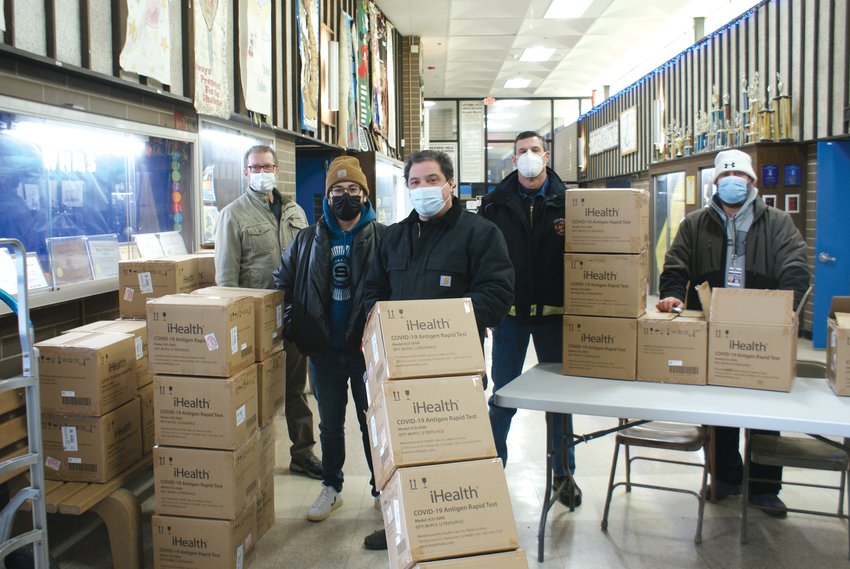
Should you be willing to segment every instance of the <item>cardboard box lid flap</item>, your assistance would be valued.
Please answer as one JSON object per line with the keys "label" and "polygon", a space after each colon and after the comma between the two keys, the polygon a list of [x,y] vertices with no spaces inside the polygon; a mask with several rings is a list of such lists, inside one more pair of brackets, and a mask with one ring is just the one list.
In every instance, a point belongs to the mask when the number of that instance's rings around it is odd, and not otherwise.
{"label": "cardboard box lid flap", "polygon": [[830,307],[830,316],[835,317],[839,313],[850,313],[850,296],[833,296]]}
{"label": "cardboard box lid flap", "polygon": [[164,305],[168,306],[175,305],[184,306],[188,305],[195,306],[227,306],[242,298],[248,298],[244,296],[232,297],[210,296],[182,293],[164,296],[159,298],[151,299],[147,302],[150,304]]}
{"label": "cardboard box lid flap", "polygon": [[68,347],[88,349],[99,349],[113,345],[123,340],[130,339],[132,340],[133,336],[129,334],[117,333],[106,334],[93,332],[71,332],[40,342],[36,345],[47,346],[53,346]]}
{"label": "cardboard box lid flap", "polygon": [[649,320],[670,321],[677,317],[677,314],[673,313],[669,313],[653,311],[646,311],[638,320]]}
{"label": "cardboard box lid flap", "polygon": [[837,322],[839,328],[846,329],[850,329],[850,313],[836,312],[833,316]]}
{"label": "cardboard box lid flap", "polygon": [[714,290],[711,295],[710,314],[709,318],[711,322],[739,323],[780,326],[793,325],[795,321],[795,316],[793,307],[794,299],[793,292],[781,290],[768,290],[720,288]]}
{"label": "cardboard box lid flap", "polygon": [[695,288],[701,305],[705,314],[706,319],[711,320],[711,288],[707,281],[695,286]]}

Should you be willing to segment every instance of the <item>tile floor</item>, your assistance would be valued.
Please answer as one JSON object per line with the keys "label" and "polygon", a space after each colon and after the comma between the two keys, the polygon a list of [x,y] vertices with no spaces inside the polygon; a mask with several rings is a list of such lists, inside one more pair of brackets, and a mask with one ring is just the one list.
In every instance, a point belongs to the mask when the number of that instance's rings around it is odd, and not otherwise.
{"label": "tile floor", "polygon": [[[706,506],[702,545],[693,543],[697,509],[696,499],[688,495],[637,489],[628,495],[621,488],[614,494],[607,533],[599,529],[613,447],[611,436],[579,446],[577,480],[584,493],[583,505],[573,513],[558,504],[552,509],[546,529],[545,562],[537,563],[537,526],[542,502],[544,451],[544,420],[538,412],[520,411],[515,418],[509,441],[511,454],[506,471],[522,548],[526,551],[530,568],[656,569],[665,568],[741,569],[824,567],[848,567],[848,525],[840,520],[795,514],[778,521],[751,509],[750,544],[740,545],[739,497]],[[288,473],[288,444],[279,438],[275,492],[276,524],[259,543],[253,569],[316,568],[348,569],[388,567],[386,552],[369,552],[360,547],[364,536],[383,525],[368,492],[368,472],[356,435],[356,421],[350,412],[344,505],[323,523],[306,522],[306,510],[320,491],[320,482]],[[52,547],[61,550],[59,560],[63,569],[105,569],[111,566],[105,529],[92,521],[93,528],[84,539],[69,544],[68,527],[53,522],[50,535]],[[698,470],[638,462],[633,475],[651,483],[676,484],[696,488],[700,482]],[[786,502],[813,508],[834,508],[838,498],[808,489],[786,488],[781,495]],[[613,418],[575,417],[577,433],[616,424]],[[147,567],[152,567],[149,518],[153,505],[152,497],[144,503]],[[788,470],[787,479],[831,481],[836,475],[812,477],[808,472]],[[809,342],[800,342],[800,359],[823,359],[823,352],[812,350]],[[278,433],[285,434],[285,426],[278,420]],[[75,529],[87,520],[72,519]]]}

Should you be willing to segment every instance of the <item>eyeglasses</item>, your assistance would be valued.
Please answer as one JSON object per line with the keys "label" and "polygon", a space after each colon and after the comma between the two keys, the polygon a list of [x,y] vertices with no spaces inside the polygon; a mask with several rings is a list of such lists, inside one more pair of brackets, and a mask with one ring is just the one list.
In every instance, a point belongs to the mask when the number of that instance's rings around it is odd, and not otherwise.
{"label": "eyeglasses", "polygon": [[330,195],[337,197],[341,196],[346,193],[351,196],[358,196],[362,195],[363,190],[358,186],[355,185],[346,187],[338,186],[333,186],[330,190]]}
{"label": "eyeglasses", "polygon": [[276,171],[278,167],[275,165],[251,165],[246,168],[252,173],[258,173],[263,172],[268,173],[272,173]]}

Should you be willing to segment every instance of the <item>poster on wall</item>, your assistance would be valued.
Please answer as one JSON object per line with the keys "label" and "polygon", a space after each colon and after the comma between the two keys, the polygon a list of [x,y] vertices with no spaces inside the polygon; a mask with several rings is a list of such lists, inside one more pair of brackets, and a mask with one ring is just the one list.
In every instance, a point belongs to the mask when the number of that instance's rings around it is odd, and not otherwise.
{"label": "poster on wall", "polygon": [[[357,7],[357,93],[358,119],[360,127],[369,127],[371,119],[370,76],[369,70],[370,44],[369,9],[370,2],[366,0],[359,0]],[[368,150],[361,144],[361,150]]]}
{"label": "poster on wall", "polygon": [[636,107],[634,106],[620,114],[619,124],[620,150],[621,155],[627,155],[637,151],[637,118]]}
{"label": "poster on wall", "polygon": [[397,110],[396,106],[397,102],[396,97],[392,95],[395,90],[394,45],[394,26],[387,20],[386,25],[387,51],[386,65],[387,73],[387,100],[388,104],[387,111],[387,136],[389,145],[393,148],[397,148],[396,139],[396,124]]}
{"label": "poster on wall", "polygon": [[[127,0],[126,40],[119,58],[119,64],[125,71],[152,78],[166,85],[171,85],[170,22],[168,0]],[[2,0],[0,0],[0,19],[3,18]]]}
{"label": "poster on wall", "polygon": [[482,102],[476,101],[460,101],[460,120],[461,160],[459,171],[460,177],[459,182],[468,183],[484,182],[485,163],[484,158],[485,141],[484,136],[484,106]]}
{"label": "poster on wall", "polygon": [[387,28],[385,19],[372,2],[369,7],[370,15],[370,24],[372,31],[372,97],[373,129],[383,137],[387,137],[387,119],[388,97],[387,74]]}
{"label": "poster on wall", "polygon": [[618,121],[613,121],[589,132],[588,154],[592,156],[611,149],[617,148],[619,143],[618,136]]}
{"label": "poster on wall", "polygon": [[338,105],[338,99],[331,102],[333,89],[338,77],[338,72],[332,79],[331,77],[334,61],[338,54],[338,49],[336,50],[337,55],[331,55],[332,47],[337,44],[333,41],[333,30],[323,22],[320,27],[320,108],[321,122],[326,125],[331,126],[336,126],[336,118],[335,109]]}
{"label": "poster on wall", "polygon": [[300,106],[301,114],[301,129],[314,132],[318,129],[319,101],[319,6],[317,0],[298,0],[297,8],[298,34],[298,40],[301,68],[301,102]]}
{"label": "poster on wall", "polygon": [[352,17],[343,10],[339,47],[340,51],[339,62],[339,92],[340,96],[338,122],[338,137],[337,144],[344,148],[358,149],[359,145],[357,141],[357,107],[356,103],[357,91],[357,66],[356,62],[357,44],[357,31]]}
{"label": "poster on wall", "polygon": [[[456,142],[428,142],[424,147],[428,149],[445,153],[450,157],[453,165],[457,168],[458,161],[457,152],[458,147]],[[459,182],[459,180],[455,180],[455,182]]]}
{"label": "poster on wall", "polygon": [[196,0],[194,9],[195,89],[194,105],[198,113],[224,118],[230,118],[232,104],[226,64],[226,13],[228,2],[224,0]]}
{"label": "poster on wall", "polygon": [[240,28],[241,33],[239,40],[241,81],[247,109],[256,113],[270,117],[272,113],[272,26],[271,3],[267,0],[240,0]]}

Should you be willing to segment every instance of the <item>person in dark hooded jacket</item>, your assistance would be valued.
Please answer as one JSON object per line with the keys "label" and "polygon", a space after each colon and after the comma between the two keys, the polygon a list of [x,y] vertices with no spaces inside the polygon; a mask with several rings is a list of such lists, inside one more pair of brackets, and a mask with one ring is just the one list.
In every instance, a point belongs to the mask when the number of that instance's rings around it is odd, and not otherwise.
{"label": "person in dark hooded jacket", "polygon": [[[384,226],[377,222],[375,212],[367,198],[370,190],[357,158],[343,155],[332,162],[327,173],[323,215],[317,223],[299,232],[282,256],[281,265],[274,275],[276,287],[284,291],[284,336],[296,344],[300,352],[310,357],[310,381],[318,405],[323,477],[321,493],[308,510],[307,520],[322,521],[342,505],[343,467],[345,459],[344,426],[349,387],[355,405],[365,456],[371,472],[372,466],[365,415],[368,405],[366,386],[363,380],[365,365],[360,346],[366,315],[363,309],[363,289],[366,273],[376,252]],[[373,476],[371,482],[373,495],[377,496]]]}

